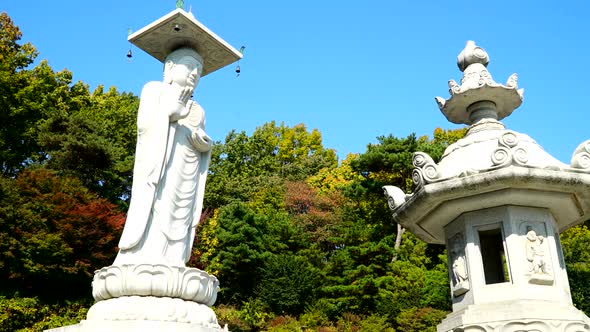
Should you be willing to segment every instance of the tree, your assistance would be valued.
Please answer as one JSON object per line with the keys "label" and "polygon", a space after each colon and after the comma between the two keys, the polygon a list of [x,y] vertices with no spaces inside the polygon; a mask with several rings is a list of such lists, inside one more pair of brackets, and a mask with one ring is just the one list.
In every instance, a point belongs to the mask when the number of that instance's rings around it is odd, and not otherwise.
{"label": "tree", "polygon": [[[336,251],[329,257],[325,270],[327,277],[322,292],[323,296],[329,299],[339,314],[350,312],[357,314],[370,314],[376,310],[383,279],[387,276],[388,266],[393,250],[393,236],[385,236],[381,241],[368,241],[354,245],[345,245]],[[355,229],[355,234],[359,234],[361,230]]]}
{"label": "tree", "polygon": [[[466,133],[466,129],[445,130],[438,128],[434,130],[434,139],[431,140],[427,137],[416,138],[413,133],[402,140],[391,135],[378,137],[379,144],[369,145],[366,152],[357,159],[351,162],[351,167],[364,176],[365,180],[360,182],[355,191],[356,195],[363,195],[372,197],[371,201],[376,201],[376,197],[382,195],[382,186],[387,185],[392,185],[400,188],[404,191],[409,193],[415,190],[411,175],[413,168],[412,161],[413,153],[420,151],[428,153],[436,162],[441,158],[446,147],[463,137]],[[405,229],[397,223],[396,238],[394,249],[399,250]],[[389,210],[383,203],[378,206],[372,206],[369,210],[378,211],[377,216],[389,214]],[[392,261],[397,260],[397,254],[392,255]]]}
{"label": "tree", "polygon": [[587,224],[574,227],[561,234],[561,242],[563,247],[564,259],[566,263],[572,298],[575,306],[587,314],[590,314],[590,289],[588,286],[588,281],[590,277],[590,231]]}
{"label": "tree", "polygon": [[[38,139],[40,145],[50,157],[46,163],[48,167],[61,173],[78,177],[86,187],[106,198],[125,207],[130,196],[136,137],[135,119],[138,105],[138,97],[125,93],[121,94],[113,87],[105,94],[101,85],[89,96],[87,87],[81,83],[75,83],[69,91],[71,100],[79,100],[80,108],[74,110],[70,107],[68,112],[55,112],[40,122]],[[79,92],[79,98],[74,96]]]}
{"label": "tree", "polygon": [[409,192],[414,188],[411,178],[413,152],[426,151],[438,159],[454,137],[454,131],[437,130],[432,140],[427,137],[416,138],[414,134],[402,139],[391,135],[379,137],[378,144],[369,145],[366,152],[350,160],[350,168],[356,177],[336,169],[311,178],[309,183],[314,183],[326,192],[333,190],[329,185],[318,184],[317,178],[334,179],[344,196],[337,228],[336,250],[328,257],[325,270],[327,281],[321,292],[340,313],[347,312],[364,315],[376,312],[387,317],[392,324],[396,324],[395,317],[404,310],[430,307],[444,313],[449,309],[447,273],[443,247],[428,245],[416,239],[413,235],[405,233],[403,227],[392,222],[382,189],[383,185],[395,185]]}
{"label": "tree", "polygon": [[16,179],[1,178],[0,186],[0,275],[5,282],[2,287],[4,292],[18,291],[22,294],[33,294],[47,296],[87,296],[88,286],[95,270],[111,264],[116,252],[116,245],[125,218],[114,205],[103,199],[98,198],[82,186],[77,178],[67,177],[60,177],[54,172],[41,168],[24,170]]}
{"label": "tree", "polygon": [[267,258],[261,272],[261,277],[258,287],[258,296],[270,309],[274,314],[283,314],[298,315],[304,312],[306,306],[315,300],[316,292],[321,280],[319,270],[311,265],[305,258],[291,254],[282,254],[278,255],[272,255]]}
{"label": "tree", "polygon": [[43,164],[64,174],[74,175],[81,179],[85,186],[114,202],[125,204],[129,197],[135,144],[135,118],[139,99],[128,92],[120,94],[113,87],[105,94],[101,85],[91,95],[83,82],[72,83],[72,73],[67,70],[55,72],[44,59],[32,69],[28,68],[38,54],[30,43],[18,44],[22,34],[5,12],[0,17],[0,96],[0,121],[11,125],[0,128],[0,171],[2,175],[14,177],[21,170],[34,163]]}
{"label": "tree", "polygon": [[267,186],[268,180],[274,176],[282,179],[295,180],[302,180],[324,168],[334,168],[337,164],[335,152],[331,149],[326,149],[322,146],[320,133],[316,130],[308,132],[305,126],[300,124],[291,128],[282,124],[278,127],[273,121],[257,128],[250,137],[244,132],[232,131],[227,135],[223,144],[218,143],[213,148],[204,206],[214,209],[234,201],[248,201],[253,193],[259,191],[261,187]]}
{"label": "tree", "polygon": [[335,250],[337,246],[336,239],[336,229],[341,217],[340,204],[342,204],[344,198],[336,192],[322,194],[318,194],[316,190],[305,182],[299,181],[294,182],[287,182],[285,192],[285,208],[291,218],[292,223],[302,232],[306,242],[311,246],[315,245],[318,249],[327,254]]}
{"label": "tree", "polygon": [[351,167],[351,163],[355,160],[359,158],[359,154],[348,154],[344,160],[343,159],[338,167],[327,167],[323,168],[316,174],[309,177],[306,180],[309,185],[317,189],[320,194],[341,193],[342,190],[353,182],[363,181],[363,177],[359,174]]}
{"label": "tree", "polygon": [[31,130],[40,116],[37,110],[24,107],[23,99],[27,98],[22,91],[31,81],[31,73],[24,69],[34,61],[38,53],[30,43],[18,44],[23,34],[4,11],[0,15],[0,97],[0,122],[4,124],[10,124],[10,126],[4,125],[0,127],[0,173],[5,176],[13,176],[23,167],[27,160],[37,149],[35,142],[35,137],[31,135]]}
{"label": "tree", "polygon": [[221,303],[239,303],[246,300],[254,294],[260,275],[259,267],[263,265],[264,257],[268,255],[268,250],[265,242],[267,223],[266,217],[257,214],[243,202],[234,202],[220,209],[218,220],[217,236],[219,243],[218,249],[210,259],[208,269],[216,271],[219,279],[224,281],[221,285],[220,299]]}

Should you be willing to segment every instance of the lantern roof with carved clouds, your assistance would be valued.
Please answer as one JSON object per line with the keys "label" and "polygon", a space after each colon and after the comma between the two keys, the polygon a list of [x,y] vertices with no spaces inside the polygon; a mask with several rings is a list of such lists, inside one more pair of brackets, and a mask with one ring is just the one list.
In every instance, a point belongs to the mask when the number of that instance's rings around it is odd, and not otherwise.
{"label": "lantern roof with carved clouds", "polygon": [[505,85],[496,83],[487,69],[490,58],[484,49],[469,41],[458,57],[458,67],[464,73],[459,85],[453,80],[449,81],[450,99],[435,97],[441,111],[450,122],[469,124],[466,136],[448,147],[437,164],[427,153],[420,152],[414,153],[412,178],[417,187],[414,193],[408,194],[393,186],[384,187],[395,220],[427,242],[444,244],[444,226],[465,212],[505,205],[517,205],[546,208],[551,211],[561,231],[590,218],[590,140],[584,142],[574,151],[570,164],[563,163],[550,155],[529,136],[506,128],[500,120],[510,115],[523,102],[524,89],[518,89],[517,74],[511,75]]}

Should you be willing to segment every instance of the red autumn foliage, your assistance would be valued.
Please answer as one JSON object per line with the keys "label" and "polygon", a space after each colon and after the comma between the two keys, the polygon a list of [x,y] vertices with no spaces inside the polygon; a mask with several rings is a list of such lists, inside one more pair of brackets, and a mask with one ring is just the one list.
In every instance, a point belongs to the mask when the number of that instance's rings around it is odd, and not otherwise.
{"label": "red autumn foliage", "polygon": [[336,194],[328,194],[322,195],[318,194],[316,190],[305,182],[300,181],[296,182],[286,182],[286,188],[285,203],[287,211],[291,214],[296,222],[310,238],[313,241],[328,249],[333,245],[331,239],[334,235],[335,230],[334,228],[338,223],[340,212],[342,197]]}
{"label": "red autumn foliage", "polygon": [[39,168],[24,171],[14,180],[4,179],[0,187],[0,234],[0,255],[0,276],[5,278],[8,285],[20,290],[25,289],[38,294],[50,294],[57,290],[78,294],[82,292],[88,292],[93,273],[97,269],[111,264],[116,252],[116,246],[126,216],[113,204],[87,190],[76,178],[61,176],[50,170]]}

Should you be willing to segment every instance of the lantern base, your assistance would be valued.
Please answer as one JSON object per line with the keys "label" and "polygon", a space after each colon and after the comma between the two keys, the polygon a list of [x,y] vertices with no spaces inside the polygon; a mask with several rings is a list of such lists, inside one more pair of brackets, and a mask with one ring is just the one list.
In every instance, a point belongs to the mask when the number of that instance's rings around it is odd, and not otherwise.
{"label": "lantern base", "polygon": [[437,328],[437,332],[464,331],[462,332],[527,331],[552,332],[590,332],[590,319],[581,311],[570,305],[564,305],[536,300],[519,300],[488,304],[469,305],[465,309],[449,314]]}

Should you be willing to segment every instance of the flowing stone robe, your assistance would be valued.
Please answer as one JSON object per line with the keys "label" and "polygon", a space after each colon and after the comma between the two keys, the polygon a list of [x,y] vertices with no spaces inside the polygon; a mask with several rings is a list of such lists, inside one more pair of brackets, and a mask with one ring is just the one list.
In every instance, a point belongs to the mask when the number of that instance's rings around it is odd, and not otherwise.
{"label": "flowing stone robe", "polygon": [[211,141],[204,131],[204,112],[200,105],[191,100],[186,104],[189,110],[187,118],[175,121],[180,116],[177,112],[171,115],[167,110],[165,94],[170,85],[160,82],[150,82],[143,88],[138,114],[138,136],[131,201],[123,233],[119,243],[120,250],[113,265],[136,264],[163,264],[173,266],[184,266],[190,257],[197,224],[201,215],[204,190],[210,158]]}

